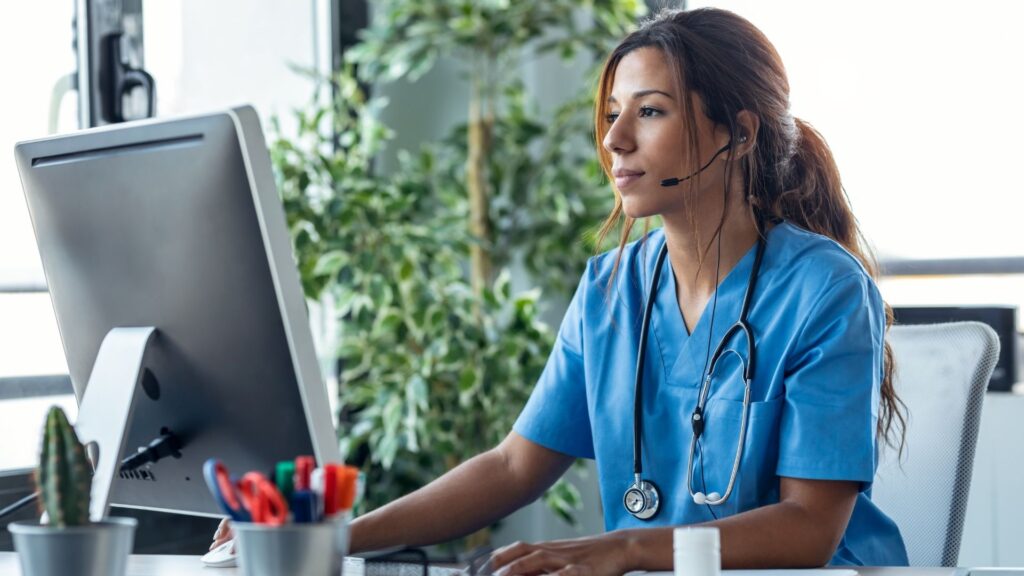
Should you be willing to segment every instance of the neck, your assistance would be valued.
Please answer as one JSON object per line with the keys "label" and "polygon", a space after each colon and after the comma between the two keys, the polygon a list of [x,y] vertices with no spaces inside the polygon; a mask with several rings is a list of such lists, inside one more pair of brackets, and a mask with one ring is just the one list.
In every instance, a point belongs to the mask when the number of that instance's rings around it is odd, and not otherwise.
{"label": "neck", "polygon": [[728,206],[721,232],[720,242],[715,232],[721,220],[722,202],[719,197],[716,206],[698,206],[698,217],[692,223],[688,214],[666,214],[662,216],[670,260],[678,289],[692,298],[709,297],[717,288],[717,283],[724,279],[738,262],[757,242],[758,232],[748,205],[744,202],[733,201]]}

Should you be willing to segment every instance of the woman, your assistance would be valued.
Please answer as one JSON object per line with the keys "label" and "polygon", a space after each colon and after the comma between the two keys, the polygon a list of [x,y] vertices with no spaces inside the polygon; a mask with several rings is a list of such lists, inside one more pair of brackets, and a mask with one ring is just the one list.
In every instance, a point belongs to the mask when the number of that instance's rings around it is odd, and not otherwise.
{"label": "woman", "polygon": [[[491,556],[501,575],[550,572],[600,574],[672,569],[672,526],[702,523],[720,528],[724,568],[820,566],[826,564],[900,565],[908,562],[899,530],[869,499],[879,443],[900,428],[903,420],[892,384],[892,365],[884,337],[889,315],[872,280],[873,264],[859,246],[860,236],[829,149],[813,128],[789,114],[788,85],[780,58],[763,34],[747,21],[725,10],[664,11],[618,45],[604,67],[596,102],[598,153],[616,191],[616,208],[602,229],[602,237],[623,220],[620,248],[591,259],[565,317],[547,367],[510,435],[497,447],[474,458],[419,491],[355,520],[351,531],[353,551],[445,541],[484,527],[539,497],[579,457],[597,459],[607,533],[576,540],[508,546]],[[626,244],[635,220],[659,215],[665,226]]]}

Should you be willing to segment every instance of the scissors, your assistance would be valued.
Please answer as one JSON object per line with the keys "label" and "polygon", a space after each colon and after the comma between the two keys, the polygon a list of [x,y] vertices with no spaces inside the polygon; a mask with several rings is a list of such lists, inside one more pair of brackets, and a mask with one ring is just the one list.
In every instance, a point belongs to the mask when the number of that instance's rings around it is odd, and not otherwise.
{"label": "scissors", "polygon": [[287,522],[288,508],[283,496],[276,486],[262,474],[258,472],[248,472],[237,483],[233,481],[223,463],[216,459],[211,458],[205,462],[203,469],[204,477],[208,487],[218,504],[233,521],[248,522],[278,526]]}

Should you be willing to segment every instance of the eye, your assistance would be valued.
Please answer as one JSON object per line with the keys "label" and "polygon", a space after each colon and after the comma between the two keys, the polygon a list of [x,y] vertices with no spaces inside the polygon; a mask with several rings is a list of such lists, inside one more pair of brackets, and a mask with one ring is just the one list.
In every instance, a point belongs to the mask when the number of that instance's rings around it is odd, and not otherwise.
{"label": "eye", "polygon": [[661,114],[661,111],[655,108],[648,106],[641,106],[639,113],[640,117],[650,117]]}
{"label": "eye", "polygon": [[605,118],[607,123],[610,124],[614,123],[617,118],[620,115],[617,112],[613,113],[606,114]]}

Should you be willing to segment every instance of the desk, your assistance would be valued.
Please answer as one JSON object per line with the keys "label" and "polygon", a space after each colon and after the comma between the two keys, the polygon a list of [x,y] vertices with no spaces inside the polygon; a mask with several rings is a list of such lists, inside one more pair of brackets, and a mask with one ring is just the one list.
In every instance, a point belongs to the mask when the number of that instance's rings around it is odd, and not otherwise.
{"label": "desk", "polygon": [[[217,569],[207,568],[201,563],[198,556],[158,555],[131,555],[127,572],[129,576],[187,576],[191,575],[214,576],[236,576],[242,573],[236,568]],[[17,554],[13,552],[1,552],[0,557],[0,576],[20,576],[21,572]]]}
{"label": "desk", "polygon": [[[170,555],[131,555],[127,571],[127,576],[238,576],[242,572],[237,568],[207,568],[200,562],[200,556]],[[367,574],[374,574],[422,576],[422,565],[389,563],[367,564]],[[21,576],[21,571],[17,556],[15,552],[0,552],[0,576]],[[454,576],[458,571],[455,567],[441,566],[430,566],[430,576]],[[945,573],[926,576],[952,576]]]}
{"label": "desk", "polygon": [[[242,573],[237,568],[217,569],[204,567],[197,556],[147,555],[132,555],[128,567],[128,576],[236,576]],[[963,570],[954,568],[861,568],[857,570],[861,576],[962,576]],[[0,553],[0,576],[17,576],[21,575],[16,552]]]}

